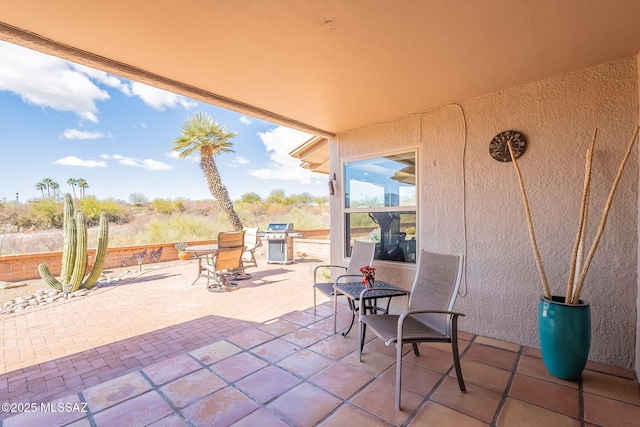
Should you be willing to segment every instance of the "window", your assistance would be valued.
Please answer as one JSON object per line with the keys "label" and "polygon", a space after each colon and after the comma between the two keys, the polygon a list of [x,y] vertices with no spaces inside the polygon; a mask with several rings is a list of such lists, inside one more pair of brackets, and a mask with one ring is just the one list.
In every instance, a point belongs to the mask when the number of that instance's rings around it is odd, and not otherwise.
{"label": "window", "polygon": [[416,181],[416,151],[344,163],[345,191],[345,218],[346,230],[345,249],[346,255],[350,257],[353,240],[376,241],[375,259],[402,262],[416,263],[416,242],[417,204]]}

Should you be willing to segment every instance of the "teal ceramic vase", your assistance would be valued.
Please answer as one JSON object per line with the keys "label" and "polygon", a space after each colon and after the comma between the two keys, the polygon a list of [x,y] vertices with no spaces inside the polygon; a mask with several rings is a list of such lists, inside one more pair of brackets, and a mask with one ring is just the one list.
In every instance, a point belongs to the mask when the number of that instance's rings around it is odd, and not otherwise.
{"label": "teal ceramic vase", "polygon": [[589,304],[581,300],[578,305],[565,304],[565,297],[553,296],[551,301],[541,296],[538,311],[538,326],[541,352],[545,366],[549,373],[560,379],[572,381],[579,379],[588,359],[590,348],[591,325]]}

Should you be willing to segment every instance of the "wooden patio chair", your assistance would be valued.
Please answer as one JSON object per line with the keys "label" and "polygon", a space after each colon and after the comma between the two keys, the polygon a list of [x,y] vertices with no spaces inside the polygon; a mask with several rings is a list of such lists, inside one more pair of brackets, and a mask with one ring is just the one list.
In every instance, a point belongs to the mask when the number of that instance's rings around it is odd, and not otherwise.
{"label": "wooden patio chair", "polygon": [[417,273],[409,295],[408,309],[399,315],[389,314],[366,314],[363,307],[363,297],[369,290],[365,289],[360,296],[358,357],[361,362],[366,330],[367,326],[388,346],[395,343],[397,352],[396,369],[396,395],[395,406],[400,410],[402,366],[402,348],[404,344],[411,343],[415,356],[419,356],[418,342],[440,342],[451,343],[453,360],[460,390],[466,391],[460,365],[457,336],[457,318],[463,314],[452,311],[458,291],[462,275],[462,256],[435,253],[422,250],[419,257]]}
{"label": "wooden patio chair", "polygon": [[[334,265],[320,265],[315,267],[314,272],[314,280],[313,284],[314,292],[314,316],[316,312],[317,291],[328,297],[334,296],[333,284],[340,280],[346,279],[348,277],[358,276],[362,281],[362,275],[359,271],[360,267],[371,266],[374,258],[375,246],[375,242],[366,242],[355,240],[353,246],[350,260],[348,266]],[[335,282],[317,283],[317,274],[318,270],[328,268],[339,268],[344,270],[344,274],[336,278]]]}

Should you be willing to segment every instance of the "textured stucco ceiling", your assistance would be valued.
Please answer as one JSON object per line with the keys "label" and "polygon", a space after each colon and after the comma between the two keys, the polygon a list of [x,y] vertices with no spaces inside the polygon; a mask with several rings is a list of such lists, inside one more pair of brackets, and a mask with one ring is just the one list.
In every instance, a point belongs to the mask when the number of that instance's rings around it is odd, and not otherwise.
{"label": "textured stucco ceiling", "polygon": [[346,0],[236,0],[232,1],[194,0],[181,1],[167,0],[0,0],[0,39],[30,47],[243,112],[325,136],[370,124],[384,121],[556,75],[639,54],[640,46],[640,0],[448,0]]}

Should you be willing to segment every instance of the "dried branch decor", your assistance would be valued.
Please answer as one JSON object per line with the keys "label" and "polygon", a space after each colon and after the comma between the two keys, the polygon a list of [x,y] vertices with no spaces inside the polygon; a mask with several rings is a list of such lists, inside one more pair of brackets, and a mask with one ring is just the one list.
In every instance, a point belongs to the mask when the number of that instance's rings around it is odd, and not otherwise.
{"label": "dried branch decor", "polygon": [[[583,252],[589,199],[593,153],[597,134],[597,128],[594,134],[592,141],[587,151],[585,169],[585,177],[576,241],[573,249],[566,292],[565,302],[569,304],[578,304],[588,270],[604,230],[615,192],[632,149],[634,143],[640,130],[640,126],[638,126],[628,144],[626,152],[622,160],[608,196],[598,228],[590,249],[583,264]],[[534,229],[523,179],[514,154],[511,140],[507,140],[507,144],[520,187],[531,242],[537,267],[541,278],[544,298],[551,300],[552,296],[542,262],[535,237]]]}

